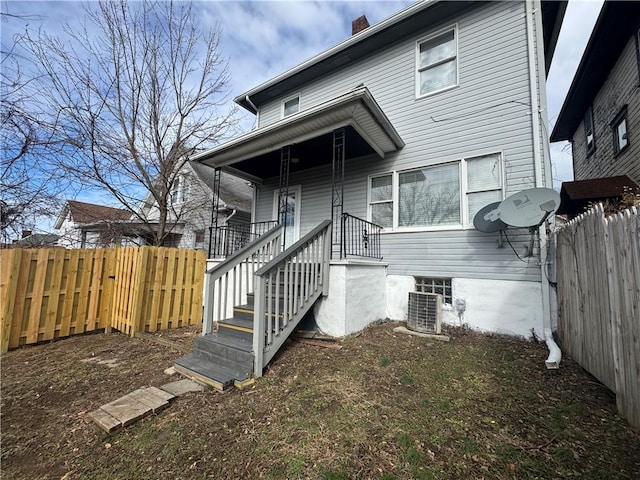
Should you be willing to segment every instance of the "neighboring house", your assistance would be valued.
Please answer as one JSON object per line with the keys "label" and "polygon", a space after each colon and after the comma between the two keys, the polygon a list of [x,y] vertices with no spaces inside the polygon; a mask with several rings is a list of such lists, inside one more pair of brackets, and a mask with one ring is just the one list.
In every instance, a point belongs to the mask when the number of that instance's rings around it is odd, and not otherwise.
{"label": "neighboring house", "polygon": [[49,248],[57,246],[58,239],[59,239],[58,235],[47,233],[34,233],[26,230],[22,232],[22,237],[18,240],[14,240],[12,244],[5,246],[5,248]]}
{"label": "neighboring house", "polygon": [[[181,170],[172,186],[169,212],[167,222],[169,233],[164,242],[163,246],[203,249],[213,256],[210,246],[215,227],[223,227],[227,225],[247,225],[250,221],[252,198],[253,193],[248,181],[223,172],[217,179],[213,169],[188,161]],[[145,244],[149,242],[149,229],[156,228],[159,218],[157,204],[149,193],[137,215],[133,217],[132,223],[137,225],[139,233],[138,244]],[[147,231],[146,235],[143,233],[145,226]],[[213,194],[217,189],[218,195]],[[218,212],[214,216],[211,212]]]}
{"label": "neighboring house", "polygon": [[626,175],[636,183],[640,183],[640,2],[619,2],[607,1],[603,6],[551,135],[551,142],[570,140],[572,149],[574,177],[576,181]]}
{"label": "neighboring house", "polygon": [[53,227],[58,231],[58,237],[57,245],[66,248],[105,248],[123,244],[123,237],[126,244],[126,235],[121,226],[125,222],[129,222],[132,213],[126,210],[72,200],[68,200],[65,204]]}
{"label": "neighboring house", "polygon": [[[378,319],[407,319],[409,293],[417,291],[441,293],[447,322],[484,330],[530,337],[532,327],[540,336],[544,326],[551,326],[545,229],[540,227],[541,243],[534,257],[520,259],[511,248],[500,248],[498,235],[479,232],[473,229],[473,216],[481,208],[524,189],[552,186],[550,159],[543,126],[547,123],[545,81],[566,4],[561,2],[465,2],[431,1],[416,3],[373,26],[358,31],[358,19],[352,37],[235,98],[237,103],[258,117],[255,130],[191,158],[212,167],[227,169],[255,183],[253,222],[281,220],[286,245],[299,241],[255,272],[255,294],[245,299],[255,306],[237,305],[230,320],[218,319],[218,333],[209,335],[216,312],[214,288],[226,288],[215,280],[229,270],[231,261],[210,275],[203,336],[192,355],[176,363],[182,371],[197,377],[198,360],[207,356],[203,342],[216,343],[217,355],[239,355],[236,340],[229,341],[236,354],[220,346],[221,331],[259,332],[245,340],[252,346],[254,375],[258,374],[312,304],[318,329],[335,336],[347,335]],[[509,231],[510,242],[521,257],[531,237],[525,228]],[[320,261],[318,250],[327,249],[328,226],[332,226],[331,261],[325,278],[326,250]],[[244,283],[243,268],[251,267],[256,255],[235,270]],[[252,310],[253,326],[242,323]],[[231,367],[241,369],[239,360]]]}
{"label": "neighboring house", "polygon": [[[545,79],[566,5],[560,2],[436,2],[419,2],[234,99],[238,104],[257,116],[257,128],[239,138],[192,158],[209,166],[228,168],[254,182],[256,199],[253,222],[278,219],[278,197],[287,194],[287,232],[290,244],[329,217],[336,221],[345,212],[382,226],[381,250],[387,269],[387,288],[378,293],[386,300],[386,308],[373,316],[402,319],[407,313],[406,295],[420,284],[443,293],[450,319],[488,330],[523,335],[542,330],[544,281],[537,259],[525,264],[508,248],[497,249],[496,237],[473,230],[472,218],[480,208],[526,188],[552,186],[548,148],[543,140],[546,108]],[[529,241],[527,235],[514,239],[518,251]]]}

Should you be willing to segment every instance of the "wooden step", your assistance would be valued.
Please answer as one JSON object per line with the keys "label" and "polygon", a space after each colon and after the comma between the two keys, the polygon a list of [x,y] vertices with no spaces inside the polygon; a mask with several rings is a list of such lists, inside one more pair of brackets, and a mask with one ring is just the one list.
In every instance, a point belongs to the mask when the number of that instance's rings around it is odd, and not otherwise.
{"label": "wooden step", "polygon": [[199,352],[193,352],[177,360],[174,364],[175,370],[187,377],[211,386],[217,390],[222,392],[231,387],[237,382],[246,382],[251,376],[252,371],[240,371],[228,368],[212,361],[210,357]]}

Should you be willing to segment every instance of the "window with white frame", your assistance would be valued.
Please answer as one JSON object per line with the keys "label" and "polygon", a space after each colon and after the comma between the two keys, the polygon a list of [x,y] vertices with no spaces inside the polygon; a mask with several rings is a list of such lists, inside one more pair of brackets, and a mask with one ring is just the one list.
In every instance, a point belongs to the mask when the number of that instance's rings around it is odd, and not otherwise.
{"label": "window with white frame", "polygon": [[283,101],[282,104],[282,116],[285,117],[293,114],[298,112],[300,107],[300,96],[298,95],[294,97]]}
{"label": "window with white frame", "polygon": [[629,143],[627,127],[627,108],[626,104],[616,116],[611,125],[613,132],[614,148],[614,152],[616,155],[620,153],[628,147]]}
{"label": "window with white frame", "polygon": [[466,192],[468,224],[472,223],[475,215],[478,211],[488,204],[500,201],[503,199],[502,163],[500,154],[492,154],[466,159]]}
{"label": "window with white frame", "polygon": [[180,175],[175,178],[172,186],[171,193],[171,199],[173,204],[185,203],[189,201],[191,190],[191,185],[188,175]]}
{"label": "window with white frame", "polygon": [[426,227],[459,225],[461,216],[460,198],[459,163],[453,163],[436,166],[431,166],[415,170],[398,173],[398,227]]}
{"label": "window with white frame", "polygon": [[593,111],[591,105],[585,113],[584,120],[584,126],[585,138],[587,154],[592,153],[595,149],[595,136],[594,132]]}
{"label": "window with white frame", "polygon": [[391,174],[371,178],[370,187],[370,198],[371,220],[372,222],[385,228],[389,228],[393,226],[393,183]]}
{"label": "window with white frame", "polygon": [[471,226],[476,213],[486,205],[503,199],[504,186],[503,177],[503,159],[500,153],[465,158],[458,161],[426,166],[421,168],[387,173],[370,177],[369,186],[369,217],[371,221],[384,227],[386,231],[462,228]]}
{"label": "window with white frame", "polygon": [[455,26],[445,31],[418,41],[417,47],[417,96],[425,96],[457,85],[458,81],[457,48],[457,31]]}

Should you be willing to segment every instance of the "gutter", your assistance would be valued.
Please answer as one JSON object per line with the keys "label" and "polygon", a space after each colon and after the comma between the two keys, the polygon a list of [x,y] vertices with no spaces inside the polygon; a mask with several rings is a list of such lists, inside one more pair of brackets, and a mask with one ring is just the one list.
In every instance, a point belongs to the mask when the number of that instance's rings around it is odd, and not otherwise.
{"label": "gutter", "polygon": [[[541,22],[538,22],[536,33],[532,30],[536,25],[536,14],[542,15],[540,0],[525,0],[526,27],[529,63],[531,110],[533,137],[535,188],[546,186],[543,177],[543,166],[545,153],[541,147],[541,117],[547,117],[543,114],[536,86],[540,80],[536,67],[541,45]],[[549,349],[549,355],[545,363],[547,369],[557,369],[561,360],[561,353],[560,349],[553,339],[551,327],[551,314],[550,287],[546,269],[548,252],[547,247],[546,220],[538,231],[540,246],[539,250],[542,297],[544,338]],[[551,165],[546,165],[546,175],[551,177]],[[545,88],[545,84],[540,82],[540,88]],[[549,140],[542,139],[547,146]],[[534,43],[534,34],[537,40],[537,44]]]}

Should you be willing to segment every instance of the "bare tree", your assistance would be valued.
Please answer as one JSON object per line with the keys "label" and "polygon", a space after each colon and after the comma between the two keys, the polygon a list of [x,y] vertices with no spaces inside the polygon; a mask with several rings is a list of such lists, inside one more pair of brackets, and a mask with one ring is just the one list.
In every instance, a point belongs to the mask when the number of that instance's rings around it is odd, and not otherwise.
{"label": "bare tree", "polygon": [[[13,38],[10,45],[4,46],[1,53],[0,84],[0,139],[2,155],[0,169],[0,237],[5,244],[19,236],[22,230],[34,230],[37,217],[47,216],[59,207],[60,192],[67,190],[69,186],[61,172],[55,168],[54,159],[60,155],[66,155],[70,150],[55,138],[55,118],[42,114],[42,105],[37,102],[34,78],[30,77],[25,71],[31,65],[29,59],[20,50],[20,39]],[[25,21],[30,19],[1,12],[2,22],[13,21]]]}
{"label": "bare tree", "polygon": [[220,25],[204,31],[197,23],[190,4],[147,1],[133,3],[109,1],[86,5],[86,22],[81,25],[65,25],[65,40],[42,33],[25,35],[25,40],[43,75],[39,80],[41,95],[53,114],[57,128],[56,136],[74,151],[62,159],[60,166],[84,184],[106,190],[146,229],[146,235],[159,245],[168,237],[185,212],[173,206],[171,199],[172,186],[191,153],[220,141],[235,125],[235,109],[227,106],[228,68],[220,50]]}

